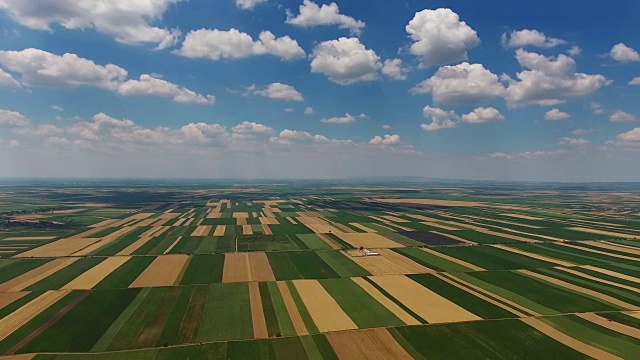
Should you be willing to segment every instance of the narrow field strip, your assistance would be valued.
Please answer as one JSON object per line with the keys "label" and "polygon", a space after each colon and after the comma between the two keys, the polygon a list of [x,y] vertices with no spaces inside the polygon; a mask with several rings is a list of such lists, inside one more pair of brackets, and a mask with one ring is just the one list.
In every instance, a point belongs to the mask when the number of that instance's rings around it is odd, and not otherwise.
{"label": "narrow field strip", "polygon": [[640,278],[624,274],[610,270],[601,268],[594,266],[589,265],[581,266],[581,268],[582,268],[614,277],[633,282],[640,284]]}
{"label": "narrow field strip", "polygon": [[470,269],[470,270],[477,271],[485,271],[485,269],[475,265],[467,262],[448,255],[426,248],[421,248],[421,250],[441,258],[448,261],[452,262]]}
{"label": "narrow field strip", "polygon": [[361,287],[364,290],[373,298],[377,301],[384,306],[407,325],[420,325],[421,323],[395,303],[388,298],[372,285],[368,282],[362,278],[351,278],[351,280]]}
{"label": "narrow field strip", "polygon": [[253,233],[253,231],[251,225],[242,225],[243,236],[244,235],[252,235]]}
{"label": "narrow field strip", "polygon": [[636,310],[638,307],[620,300],[611,296],[607,295],[579,286],[545,275],[540,274],[527,270],[517,270],[517,272],[558,286],[564,289],[566,289],[586,295],[590,296],[628,310]]}
{"label": "narrow field strip", "polygon": [[211,232],[212,226],[199,226],[192,232],[191,236],[209,236],[207,235]]}
{"label": "narrow field strip", "polygon": [[472,241],[467,240],[455,235],[450,234],[436,231],[431,231],[432,233],[444,236],[461,242],[466,244],[473,245],[477,245],[477,243]]}
{"label": "narrow field strip", "polygon": [[521,321],[534,328],[542,333],[567,346],[579,352],[595,359],[610,360],[618,359],[622,360],[621,358],[597,348],[577,340],[564,333],[557,330],[551,326],[546,324],[535,318],[522,318]]}
{"label": "narrow field strip", "polygon": [[124,256],[120,257],[112,257],[108,258],[76,278],[62,287],[62,289],[73,290],[86,290],[91,289],[118,268],[131,259],[129,256]]}
{"label": "narrow field strip", "polygon": [[435,271],[428,268],[391,250],[387,249],[378,249],[377,251],[381,256],[366,256],[358,250],[345,251],[344,254],[357,264],[373,275],[411,274],[426,273],[431,273]]}
{"label": "narrow field strip", "polygon": [[350,244],[355,248],[363,247],[368,248],[376,249],[383,248],[391,248],[404,247],[403,245],[384,237],[379,234],[375,233],[344,233],[340,232],[335,234],[342,240]]}
{"label": "narrow field strip", "polygon": [[586,320],[603,327],[617,332],[640,340],[640,329],[625,325],[605,318],[598,315],[594,313],[582,313],[576,315]]}
{"label": "narrow field strip", "polygon": [[226,225],[217,225],[214,231],[213,236],[224,236],[226,229]]}
{"label": "narrow field strip", "polygon": [[585,241],[584,244],[586,244],[605,249],[610,250],[617,251],[640,256],[640,248],[633,248],[617,246],[617,245],[611,243],[595,241]]}
{"label": "narrow field strip", "polygon": [[259,282],[248,282],[249,291],[249,295],[254,338],[257,339],[261,339],[268,338],[269,336],[267,328],[266,321],[263,309],[262,300],[260,295]]}
{"label": "narrow field strip", "polygon": [[94,243],[89,246],[82,249],[72,254],[72,255],[81,256],[88,255],[95,251],[99,250],[99,249],[108,245],[120,237],[135,229],[135,227],[123,227]]}
{"label": "narrow field strip", "polygon": [[176,254],[178,255],[164,255],[158,256],[128,287],[130,288],[145,287],[151,287],[172,286],[175,282],[183,267],[189,258],[189,255]]}
{"label": "narrow field strip", "polygon": [[319,331],[324,332],[353,329],[358,329],[357,325],[353,322],[337,303],[317,280],[292,280],[294,285]]}
{"label": "narrow field strip", "polygon": [[634,235],[616,232],[600,230],[596,229],[581,227],[571,227],[569,229],[587,233],[609,236],[616,238],[621,238],[632,239],[638,236],[639,235]]}
{"label": "narrow field strip", "polygon": [[504,245],[490,245],[496,248],[514,253],[532,258],[538,260],[544,261],[558,265],[568,267],[575,266],[576,264],[542,255],[529,252],[511,247]]}
{"label": "narrow field strip", "polygon": [[164,252],[163,254],[168,254],[180,241],[181,239],[182,241],[183,236],[179,236]]}
{"label": "narrow field strip", "polygon": [[559,243],[559,245],[590,252],[604,255],[617,258],[628,260],[636,261],[640,261],[640,257],[634,257],[617,254],[598,250],[593,249],[579,246],[567,243]]}
{"label": "narrow field strip", "polygon": [[367,233],[376,233],[377,231],[363,225],[358,223],[353,222],[348,224],[359,229]]}
{"label": "narrow field strip", "polygon": [[63,290],[61,291],[48,291],[18,309],[0,320],[0,341],[5,339],[14,332],[58,301],[71,292],[69,291]]}
{"label": "narrow field strip", "polygon": [[69,266],[81,258],[58,258],[40,267],[28,272],[5,283],[0,286],[0,292],[8,291],[10,292],[17,291],[21,291],[55,273]]}
{"label": "narrow field strip", "polygon": [[389,359],[400,360],[410,360],[414,358],[405,351],[387,330],[383,329],[368,329],[364,330],[339,332],[326,334],[326,337],[339,359],[356,360],[385,360]]}
{"label": "narrow field strip", "polygon": [[99,238],[65,238],[38,247],[14,256],[16,258],[43,257],[57,257],[68,256],[81,250],[99,241]]}
{"label": "narrow field strip", "polygon": [[625,289],[631,291],[635,292],[640,293],[640,288],[634,288],[634,287],[599,278],[594,276],[577,271],[572,268],[566,268],[558,267],[556,269],[587,279],[605,284]]}
{"label": "narrow field strip", "polygon": [[309,335],[309,333],[292,296],[290,290],[287,285],[285,281],[278,281],[277,284],[279,290],[282,296],[284,303],[297,335],[301,336],[304,335]]}
{"label": "narrow field strip", "polygon": [[403,275],[390,275],[386,276],[373,276],[369,278],[398,300],[412,311],[430,323],[442,323],[477,320],[481,320],[480,317],[474,314]]}
{"label": "narrow field strip", "polygon": [[29,294],[31,292],[25,291],[21,292],[1,293],[0,294],[0,310]]}

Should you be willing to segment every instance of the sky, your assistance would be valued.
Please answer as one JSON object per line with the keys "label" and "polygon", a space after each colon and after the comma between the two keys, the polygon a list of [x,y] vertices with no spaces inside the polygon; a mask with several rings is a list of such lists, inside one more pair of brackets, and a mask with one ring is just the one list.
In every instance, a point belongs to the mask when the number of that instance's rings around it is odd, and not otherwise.
{"label": "sky", "polygon": [[517,2],[510,0],[463,1],[331,0],[0,0],[0,177],[231,178],[335,178],[401,176],[493,180],[560,181],[640,181],[640,39],[637,34],[640,17],[640,1],[619,0],[611,7],[596,1],[556,1]]}

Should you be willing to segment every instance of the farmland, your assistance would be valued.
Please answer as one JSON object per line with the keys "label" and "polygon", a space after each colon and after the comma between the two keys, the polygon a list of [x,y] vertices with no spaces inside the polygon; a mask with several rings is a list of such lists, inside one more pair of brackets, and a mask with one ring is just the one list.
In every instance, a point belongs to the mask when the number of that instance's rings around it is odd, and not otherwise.
{"label": "farmland", "polygon": [[[0,190],[0,356],[24,355],[24,359],[174,359],[178,358],[249,359],[484,358],[631,358],[640,353],[640,191],[629,184],[580,186],[499,184],[473,183],[374,183],[288,182],[284,185],[223,182],[131,182],[109,184],[7,183]],[[377,253],[367,257],[362,248]]]}

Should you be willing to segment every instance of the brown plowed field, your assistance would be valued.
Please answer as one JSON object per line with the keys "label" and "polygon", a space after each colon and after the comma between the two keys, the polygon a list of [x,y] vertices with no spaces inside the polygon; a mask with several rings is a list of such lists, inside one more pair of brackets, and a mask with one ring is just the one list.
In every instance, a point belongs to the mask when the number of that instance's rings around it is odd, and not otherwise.
{"label": "brown plowed field", "polygon": [[413,359],[396,341],[386,329],[368,329],[364,330],[339,332],[326,334],[326,336],[339,359],[352,360],[409,360]]}

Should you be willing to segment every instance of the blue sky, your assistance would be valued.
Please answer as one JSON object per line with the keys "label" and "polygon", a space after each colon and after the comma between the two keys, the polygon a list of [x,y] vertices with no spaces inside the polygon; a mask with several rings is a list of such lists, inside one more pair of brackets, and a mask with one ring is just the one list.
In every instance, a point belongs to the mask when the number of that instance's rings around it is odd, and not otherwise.
{"label": "blue sky", "polygon": [[433,177],[476,179],[588,181],[640,180],[640,167],[636,166],[640,148],[640,42],[637,37],[640,4],[636,1],[620,1],[606,8],[600,2],[584,1],[579,5],[545,0],[529,5],[511,1],[413,1],[205,0],[133,0],[125,2],[101,0],[0,0],[0,176],[288,178],[419,175]]}

